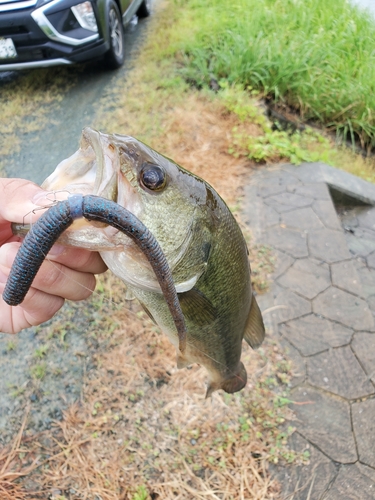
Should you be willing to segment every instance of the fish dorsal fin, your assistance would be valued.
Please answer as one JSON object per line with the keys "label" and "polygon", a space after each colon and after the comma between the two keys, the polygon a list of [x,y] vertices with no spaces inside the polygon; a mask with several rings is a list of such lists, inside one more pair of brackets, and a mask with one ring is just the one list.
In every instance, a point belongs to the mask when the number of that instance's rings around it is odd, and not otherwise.
{"label": "fish dorsal fin", "polygon": [[254,296],[252,296],[251,306],[245,329],[244,338],[247,343],[254,349],[260,346],[264,340],[265,334],[265,330],[261,313],[258,305]]}
{"label": "fish dorsal fin", "polygon": [[197,326],[204,326],[213,323],[217,317],[217,312],[214,306],[206,296],[198,290],[194,288],[186,292],[179,294],[178,295],[180,303],[184,316],[188,318]]}

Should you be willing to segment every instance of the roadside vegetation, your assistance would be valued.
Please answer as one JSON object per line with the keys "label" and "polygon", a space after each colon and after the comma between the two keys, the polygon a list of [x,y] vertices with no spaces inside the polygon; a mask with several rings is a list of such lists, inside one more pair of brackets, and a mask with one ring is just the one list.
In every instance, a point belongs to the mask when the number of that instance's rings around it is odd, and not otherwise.
{"label": "roadside vegetation", "polygon": [[[352,8],[322,1],[214,0],[209,2],[166,0],[155,7],[149,37],[139,51],[136,67],[97,106],[96,127],[102,131],[134,135],[213,184],[240,220],[242,188],[253,170],[267,163],[313,161],[323,161],[375,182],[374,160],[335,143],[336,134],[355,138],[365,149],[374,144],[372,114],[363,110],[374,109],[370,89],[373,53],[373,27]],[[257,352],[244,348],[244,363],[248,368],[249,382],[245,390],[233,396],[215,393],[212,400],[204,400],[205,369],[176,370],[174,350],[158,328],[154,326],[136,304],[124,305],[122,284],[110,275],[105,275],[87,306],[95,312],[88,336],[101,346],[92,357],[93,369],[86,375],[81,403],[71,407],[53,429],[20,441],[26,419],[12,447],[0,453],[0,493],[3,498],[69,500],[91,499],[112,500],[240,499],[267,500],[279,498],[278,483],[269,476],[269,464],[302,463],[309,459],[308,451],[298,457],[287,445],[288,436],[293,430],[288,395],[294,371],[281,347],[269,337]],[[37,329],[41,347],[34,354],[31,370],[32,386],[21,389],[25,404],[35,387],[44,394],[51,374],[48,355],[70,339],[63,323]],[[274,261],[267,248],[254,248],[249,237],[255,291],[265,291]],[[266,115],[269,102],[294,125],[290,128]],[[16,138],[17,129],[8,127],[7,139]],[[345,57],[351,61],[351,73],[346,72]],[[360,65],[367,58],[368,69]],[[44,73],[49,81],[54,73]],[[313,126],[304,126],[307,118]]]}
{"label": "roadside vegetation", "polygon": [[[186,96],[198,96],[210,106],[220,104],[235,123],[227,133],[230,137],[229,153],[259,164],[285,162],[322,161],[375,183],[375,160],[371,152],[375,145],[374,90],[375,74],[375,23],[347,2],[322,1],[240,0],[233,2],[213,0],[208,4],[193,0],[185,2],[171,0],[164,9],[169,12],[161,17],[153,37],[139,55],[140,63],[131,74],[125,93],[123,83],[114,93],[117,111],[114,107],[113,94],[102,107],[106,110],[111,99],[111,111],[99,116],[98,125],[108,131],[116,127],[136,135],[150,144],[156,136],[167,147],[168,137],[163,137],[168,118],[179,104],[184,112],[190,111]],[[163,42],[157,36],[160,30]]]}
{"label": "roadside vegetation", "polygon": [[167,49],[168,54],[180,52],[184,76],[198,86],[210,85],[213,79],[219,82],[224,81],[230,85],[239,84],[259,90],[262,95],[297,111],[306,120],[311,120],[336,132],[339,136],[354,140],[358,138],[362,147],[375,148],[375,24],[372,18],[353,6],[349,1],[321,0],[238,0],[234,3],[223,0],[214,0],[209,3],[191,0],[179,3],[183,7],[179,14],[178,29],[173,30],[173,38]]}

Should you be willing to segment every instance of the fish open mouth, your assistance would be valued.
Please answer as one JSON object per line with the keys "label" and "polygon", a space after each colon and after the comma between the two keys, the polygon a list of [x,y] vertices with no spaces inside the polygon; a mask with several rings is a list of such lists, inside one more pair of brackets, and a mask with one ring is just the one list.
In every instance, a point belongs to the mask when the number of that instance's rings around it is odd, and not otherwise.
{"label": "fish open mouth", "polygon": [[85,128],[82,133],[79,150],[71,156],[60,163],[55,170],[43,183],[41,187],[45,190],[53,192],[59,200],[65,199],[71,194],[91,194],[100,196],[109,199],[117,202],[119,163],[116,148],[111,144],[109,136],[102,134],[97,131],[90,128]]}
{"label": "fish open mouth", "polygon": [[[132,212],[134,193],[129,184],[121,173],[118,149],[113,140],[113,136],[101,133],[88,127],[82,133],[79,149],[72,155],[60,163],[53,172],[43,183],[41,187],[51,194],[50,199],[54,201],[63,201],[73,194],[94,195],[119,203]],[[131,244],[131,240],[125,235],[109,226],[104,222],[91,222],[82,218],[74,221],[70,228],[59,238],[58,242],[66,245],[79,247],[97,251],[106,250],[115,250]],[[27,225],[13,225],[13,233],[21,235],[25,235],[29,229]],[[119,198],[119,188],[121,193]]]}

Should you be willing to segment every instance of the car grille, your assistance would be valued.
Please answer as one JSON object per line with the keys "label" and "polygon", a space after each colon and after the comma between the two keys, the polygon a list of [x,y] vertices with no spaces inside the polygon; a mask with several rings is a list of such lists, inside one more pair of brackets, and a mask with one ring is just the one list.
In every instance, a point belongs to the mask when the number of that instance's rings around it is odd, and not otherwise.
{"label": "car grille", "polygon": [[11,26],[9,27],[0,27],[0,37],[10,37],[28,33],[30,31],[24,26]]}
{"label": "car grille", "polygon": [[0,12],[3,11],[8,11],[22,9],[31,7],[36,5],[37,1],[38,0],[0,0]]}

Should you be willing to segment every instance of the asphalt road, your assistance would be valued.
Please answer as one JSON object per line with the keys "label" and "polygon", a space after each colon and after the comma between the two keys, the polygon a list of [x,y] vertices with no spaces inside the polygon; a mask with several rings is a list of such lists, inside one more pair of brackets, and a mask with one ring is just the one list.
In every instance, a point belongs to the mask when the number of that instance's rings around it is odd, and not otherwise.
{"label": "asphalt road", "polygon": [[[139,44],[147,29],[148,19],[139,20],[137,25],[131,24],[125,30],[126,62],[121,69],[114,71],[105,70],[99,62],[86,64],[82,72],[78,72],[78,80],[64,96],[58,107],[54,107],[48,115],[43,128],[33,133],[24,133],[21,129],[22,141],[21,151],[12,156],[5,167],[6,175],[10,177],[19,177],[31,180],[39,184],[54,170],[58,163],[72,154],[77,150],[82,129],[87,126],[93,126],[97,110],[96,104],[102,96],[110,94],[111,88],[118,79],[125,79],[132,66],[136,64],[136,55]],[[24,78],[22,73],[0,72],[0,90],[10,83]],[[77,73],[74,67],[70,66],[65,69],[69,77],[69,72],[72,72],[72,77],[77,78]],[[53,78],[53,68],[49,69]]]}

